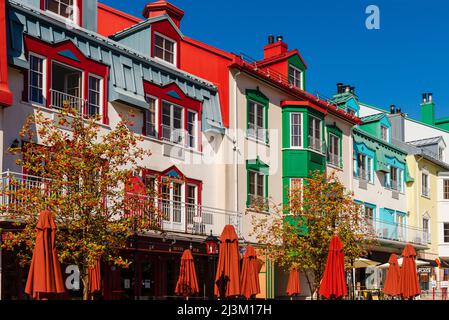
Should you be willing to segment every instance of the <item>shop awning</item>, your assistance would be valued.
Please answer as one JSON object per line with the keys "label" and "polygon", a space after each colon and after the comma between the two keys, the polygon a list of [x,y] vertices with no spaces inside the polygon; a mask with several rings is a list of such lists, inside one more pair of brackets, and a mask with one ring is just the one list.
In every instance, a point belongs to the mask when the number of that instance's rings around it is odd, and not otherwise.
{"label": "shop awning", "polygon": [[[420,266],[426,266],[430,265],[430,263],[426,261],[418,260],[415,261],[417,267]],[[389,263],[387,263],[377,266],[377,268],[382,269],[388,269],[389,265]],[[401,266],[402,266],[403,259],[402,257],[398,259],[398,265]]]}

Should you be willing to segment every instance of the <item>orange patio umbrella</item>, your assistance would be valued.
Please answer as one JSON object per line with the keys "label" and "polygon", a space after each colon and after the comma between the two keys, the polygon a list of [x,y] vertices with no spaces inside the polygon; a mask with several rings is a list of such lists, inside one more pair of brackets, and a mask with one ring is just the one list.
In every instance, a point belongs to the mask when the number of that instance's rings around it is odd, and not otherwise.
{"label": "orange patio umbrella", "polygon": [[294,268],[290,271],[287,287],[287,295],[289,296],[293,296],[298,295],[301,293],[300,282],[300,274],[298,270]]}
{"label": "orange patio umbrella", "polygon": [[218,266],[215,279],[215,287],[214,294],[222,298],[226,297],[239,296],[241,292],[240,287],[239,256],[238,237],[233,226],[231,225],[226,225],[220,237],[219,255],[218,262]]}
{"label": "orange patio umbrella", "polygon": [[191,251],[187,249],[183,253],[182,258],[181,256],[180,272],[177,284],[176,283],[175,294],[177,295],[181,295],[186,297],[194,295],[199,293],[197,278],[195,270],[194,260]]}
{"label": "orange patio umbrella", "polygon": [[347,295],[347,289],[345,277],[344,263],[344,259],[343,246],[340,238],[336,235],[334,235],[331,240],[329,248],[328,256],[323,277],[320,284],[319,293],[322,296],[328,299],[337,299]]}
{"label": "orange patio umbrella", "polygon": [[89,268],[88,272],[89,282],[89,292],[92,293],[100,292],[101,290],[101,265],[100,260],[99,258],[96,262],[95,266],[93,268]]}
{"label": "orange patio umbrella", "polygon": [[387,271],[385,284],[383,290],[384,294],[392,296],[398,296],[401,294],[400,287],[400,268],[398,262],[397,255],[393,253],[390,257],[388,262],[389,266]]}
{"label": "orange patio umbrella", "polygon": [[247,246],[245,254],[243,258],[242,269],[240,280],[241,294],[248,299],[260,293],[259,274],[259,269],[256,252],[253,246],[249,245]]}
{"label": "orange patio umbrella", "polygon": [[416,296],[420,295],[421,290],[419,285],[416,264],[415,260],[416,256],[416,252],[411,244],[407,244],[404,249],[402,253],[403,261],[400,274],[400,293],[402,297],[406,299],[410,299]]}
{"label": "orange patio umbrella", "polygon": [[39,215],[39,219],[36,228],[37,233],[35,246],[26,284],[25,292],[30,295],[35,299],[47,299],[55,295],[64,293],[65,289],[57,251],[55,244],[55,237],[56,227],[50,211],[44,210]]}

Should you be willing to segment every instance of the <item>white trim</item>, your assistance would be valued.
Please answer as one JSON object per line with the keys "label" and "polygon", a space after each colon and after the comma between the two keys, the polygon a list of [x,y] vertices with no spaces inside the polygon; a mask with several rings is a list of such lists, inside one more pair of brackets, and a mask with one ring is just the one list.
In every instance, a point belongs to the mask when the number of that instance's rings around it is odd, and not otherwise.
{"label": "white trim", "polygon": [[[290,83],[290,70],[288,70],[288,73],[289,83],[299,89],[303,90],[303,71],[300,69],[291,64],[288,65],[289,69],[291,68],[298,72],[300,77],[299,79],[300,85],[299,87],[294,84],[296,83]],[[293,75],[293,79],[296,80],[296,79]]]}
{"label": "white trim", "polygon": [[91,73],[88,73],[87,76],[88,83],[87,84],[87,95],[86,99],[87,105],[87,115],[89,115],[90,97],[90,77],[94,78],[100,81],[99,88],[100,89],[99,94],[100,95],[99,99],[99,106],[98,106],[100,110],[98,115],[102,118],[101,121],[103,121],[103,115],[104,103],[103,104],[104,96],[104,89],[103,91],[104,83],[104,78],[95,74]]}
{"label": "white trim", "polygon": [[[178,146],[182,146],[184,147],[186,146],[185,135],[185,108],[184,107],[170,102],[162,99],[161,106],[161,140],[166,141],[173,143]],[[171,141],[172,137],[170,137],[168,141],[167,139],[163,137],[163,110],[164,102],[170,106],[170,135],[172,135],[175,130],[181,130],[183,134],[182,135],[182,141],[178,143]],[[181,128],[179,129],[175,129],[174,126],[174,107],[177,107],[181,109]]]}
{"label": "white trim", "polygon": [[[257,107],[254,110],[254,119],[255,123],[253,124],[255,128],[256,131],[254,135],[249,134],[249,118],[248,116],[246,120],[246,136],[247,138],[251,138],[257,141],[268,145],[269,144],[268,135],[268,128],[265,128],[266,123],[267,123],[265,106],[259,102],[256,101],[252,99],[247,99],[249,103],[252,103],[256,105],[256,106],[261,106],[263,110],[262,114],[263,118],[263,123],[262,128],[259,129],[257,126],[257,118],[258,114],[257,111]],[[257,130],[265,130],[265,134],[263,137],[263,139],[259,139],[259,137],[257,133],[258,131]],[[249,108],[246,113],[247,117],[249,114]],[[247,107],[250,108],[249,104]],[[268,144],[267,142],[268,139]]]}
{"label": "white trim", "polygon": [[185,108],[186,115],[186,119],[187,125],[188,126],[188,114],[191,113],[195,115],[194,120],[193,126],[194,126],[193,130],[194,136],[194,146],[189,146],[188,135],[189,137],[188,127],[186,127],[185,130],[187,139],[186,140],[186,148],[189,149],[198,150],[199,148],[199,142],[198,144],[199,137],[200,131],[199,133],[198,118],[198,112],[192,109]]}
{"label": "white trim", "polygon": [[[37,54],[33,52],[29,52],[28,57],[28,62],[30,63],[30,67],[28,71],[28,88],[26,88],[26,89],[28,93],[28,100],[30,103],[40,107],[43,107],[47,105],[47,76],[48,78],[47,71],[47,58],[44,56]],[[30,56],[43,60],[42,65],[42,89],[43,103],[41,104],[37,102],[31,100],[31,60]]]}
{"label": "white trim", "polygon": [[[152,43],[152,49],[151,47],[152,52],[152,56],[157,60],[165,63],[172,66],[177,66],[177,53],[178,49],[177,47],[178,43],[175,40],[168,37],[158,32],[154,32],[153,34],[159,36],[164,39],[173,43],[174,52],[173,53],[173,63],[170,62],[161,58],[155,56],[154,47],[155,49],[155,40],[153,36]],[[162,48],[162,50],[167,50],[164,48]]]}
{"label": "white trim", "polygon": [[[50,0],[45,0],[44,2],[44,6],[43,11],[50,16],[54,16],[58,17],[58,18],[66,21],[71,22],[79,26],[81,25],[81,18],[80,20],[82,13],[77,9],[79,8],[78,4],[78,0],[74,0],[72,6],[72,18],[63,16],[59,13],[54,12],[48,9],[48,1]],[[61,3],[61,0],[54,0],[56,1],[60,3]],[[40,8],[40,3],[39,6]]]}
{"label": "white trim", "polygon": [[[319,138],[321,147],[319,151],[315,149],[308,147],[308,149],[310,149],[321,154],[326,154],[324,153],[323,152],[323,123],[324,121],[319,118],[318,117],[311,114],[308,114],[309,119],[308,120],[308,127],[306,128],[307,132],[307,139],[309,139],[310,120],[310,118],[314,118],[314,119],[319,121],[320,123],[320,128],[319,133],[320,131],[320,136]],[[312,131],[314,132],[314,127]],[[312,137],[315,138],[316,140],[316,137]],[[309,140],[308,143],[309,145]]]}
{"label": "white trim", "polygon": [[[290,115],[290,119],[289,128],[290,126],[289,143],[290,149],[303,149],[304,145],[304,130],[303,113],[301,112],[291,112]],[[298,146],[292,146],[292,116],[299,114],[300,116],[300,145]]]}
{"label": "white trim", "polygon": [[[144,135],[145,137],[152,138],[159,140],[159,126],[160,128],[159,119],[159,111],[160,113],[159,108],[161,108],[160,99],[154,96],[149,94],[145,94],[145,99],[147,103],[147,98],[153,99],[155,103],[154,107],[155,109],[155,136],[149,135],[147,131],[147,126],[148,120],[145,115],[145,120],[146,120],[144,124],[146,135]],[[144,112],[149,112],[149,110],[144,110]]]}

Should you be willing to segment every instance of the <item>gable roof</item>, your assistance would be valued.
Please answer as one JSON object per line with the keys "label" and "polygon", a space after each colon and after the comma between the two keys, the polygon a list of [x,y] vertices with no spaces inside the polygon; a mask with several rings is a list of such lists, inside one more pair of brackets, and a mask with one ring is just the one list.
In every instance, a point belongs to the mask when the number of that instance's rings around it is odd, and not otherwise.
{"label": "gable roof", "polygon": [[293,49],[295,50],[288,51],[285,53],[268,58],[257,61],[256,64],[259,67],[267,67],[267,66],[287,59],[295,55],[297,55],[300,59],[303,65],[307,68],[307,64],[306,63],[297,49]]}
{"label": "gable roof", "polygon": [[376,114],[363,117],[360,119],[362,120],[364,124],[374,122],[376,122],[387,116],[383,113],[378,113],[380,114]]}
{"label": "gable roof", "polygon": [[425,146],[429,145],[436,144],[440,143],[440,141],[444,141],[442,142],[446,145],[442,136],[438,136],[436,137],[428,138],[411,141],[408,141],[407,143],[417,147]]}
{"label": "gable roof", "polygon": [[118,40],[130,35],[133,34],[140,32],[149,28],[150,28],[153,23],[165,20],[169,20],[168,21],[175,30],[180,36],[182,39],[184,36],[180,30],[173,21],[170,17],[170,16],[166,14],[162,14],[162,15],[155,17],[149,18],[141,22],[123,30],[118,32],[115,34],[110,36],[110,38],[114,40]]}

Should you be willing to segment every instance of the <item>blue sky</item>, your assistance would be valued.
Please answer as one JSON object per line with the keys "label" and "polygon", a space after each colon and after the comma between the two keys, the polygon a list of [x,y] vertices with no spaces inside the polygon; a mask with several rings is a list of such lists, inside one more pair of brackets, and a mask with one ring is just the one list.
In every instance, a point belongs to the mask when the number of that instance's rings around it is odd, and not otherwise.
{"label": "blue sky", "polygon": [[[216,1],[206,0],[170,0],[186,12],[181,25],[182,32],[186,35],[225,50],[237,53],[242,52],[256,59],[261,58],[268,34],[282,35],[290,49],[297,48],[308,65],[307,90],[312,93],[319,93],[329,97],[336,92],[336,83],[341,82],[353,85],[362,101],[386,108],[393,103],[413,117],[419,117],[419,106],[422,92],[432,92],[436,103],[437,117],[449,116],[449,26],[447,22],[449,17],[449,3],[445,0],[413,1],[401,0],[312,0],[278,0],[274,1],[258,0],[245,1],[239,0]],[[112,0],[101,0],[106,4],[139,17],[147,0],[120,1]],[[365,26],[366,15],[365,10],[372,3],[380,8],[380,30],[368,30]]]}

